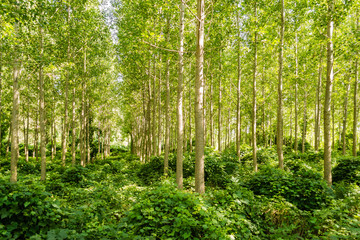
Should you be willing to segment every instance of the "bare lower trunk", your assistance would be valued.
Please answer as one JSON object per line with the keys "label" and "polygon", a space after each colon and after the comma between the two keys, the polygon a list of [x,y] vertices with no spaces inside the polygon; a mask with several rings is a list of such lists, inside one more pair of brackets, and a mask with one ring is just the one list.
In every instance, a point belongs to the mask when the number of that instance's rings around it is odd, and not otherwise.
{"label": "bare lower trunk", "polygon": [[284,39],[285,17],[284,4],[284,0],[281,0],[281,28],[280,32],[281,40],[280,38],[279,58],[279,62],[278,83],[278,99],[277,120],[277,150],[279,163],[279,167],[282,169],[284,168],[283,145],[283,108],[282,89],[283,85],[282,81],[283,63]]}
{"label": "bare lower trunk", "polygon": [[325,97],[324,112],[324,179],[327,181],[328,185],[332,185],[331,162],[331,142],[330,125],[331,115],[330,117],[331,98],[332,88],[334,75],[333,70],[334,59],[333,56],[333,44],[332,40],[334,24],[333,19],[335,0],[329,0],[328,3],[328,16],[329,18],[327,28],[327,76]]}
{"label": "bare lower trunk", "polygon": [[[167,176],[168,174],[168,169],[169,165],[168,164],[169,148],[170,138],[169,139],[170,131],[170,111],[169,107],[170,103],[170,88],[169,84],[170,72],[170,60],[169,56],[167,56],[166,65],[166,93],[165,112],[165,147],[164,152],[165,150],[164,157],[164,175]],[[168,30],[167,37],[167,41],[169,41],[169,37],[170,37],[169,33],[170,29],[169,28],[170,24],[168,19],[167,25],[168,23],[167,30]]]}
{"label": "bare lower trunk", "polygon": [[73,87],[72,106],[72,151],[71,149],[72,155],[72,166],[75,166],[76,162],[76,125],[75,118],[76,114],[75,109],[75,95],[76,91],[75,87]]}
{"label": "bare lower trunk", "polygon": [[347,125],[348,107],[348,99],[350,88],[350,78],[349,81],[346,87],[346,93],[344,101],[344,113],[343,122],[342,139],[342,154],[345,155],[346,153],[346,129]]}
{"label": "bare lower trunk", "polygon": [[297,51],[298,39],[296,34],[295,54],[296,67],[295,72],[295,110],[294,108],[295,114],[295,125],[294,148],[294,149],[297,154],[298,148],[298,96],[297,92],[298,88],[298,49]]}
{"label": "bare lower trunk", "polygon": [[315,127],[314,131],[315,139],[315,151],[318,151],[319,147],[320,135],[320,121],[321,105],[320,98],[322,79],[321,80],[322,74],[322,48],[320,48],[320,59],[319,64],[318,81],[316,93],[315,116]]}
{"label": "bare lower trunk", "polygon": [[40,59],[39,74],[39,78],[40,104],[39,108],[40,114],[40,141],[41,163],[41,181],[45,181],[46,179],[46,140],[45,123],[46,125],[45,118],[46,114],[45,109],[45,99],[44,86],[43,71],[42,67],[43,49],[43,30],[40,26],[39,28],[40,42]]}
{"label": "bare lower trunk", "polygon": [[204,41],[205,7],[205,0],[197,0],[197,28],[196,33],[197,37],[196,58],[196,67],[195,90],[195,137],[196,141],[195,152],[195,191],[201,194],[205,193],[204,168],[204,132],[203,99],[203,87],[204,77],[203,73],[204,57]]}
{"label": "bare lower trunk", "polygon": [[221,128],[222,124],[221,120],[222,120],[221,114],[222,108],[221,110],[222,87],[221,82],[222,78],[221,73],[222,75],[221,57],[221,51],[220,49],[219,56],[219,82],[218,105],[218,149],[219,153],[222,149],[221,148]]}
{"label": "bare lower trunk", "polygon": [[180,32],[179,65],[178,87],[177,88],[177,153],[176,176],[176,182],[179,190],[183,188],[183,76],[184,66],[183,62],[184,30],[184,12],[185,6],[181,0],[180,7],[180,26],[179,28]]}
{"label": "bare lower trunk", "polygon": [[[253,167],[255,172],[257,172],[258,168],[257,161],[257,149],[256,128],[256,113],[257,109],[256,98],[256,86],[257,56],[257,31],[255,31],[254,42],[254,52],[253,73],[253,83],[252,110],[252,138],[253,158]],[[255,2],[254,12],[255,20],[257,17],[257,9],[256,4]]]}
{"label": "bare lower trunk", "polygon": [[[10,182],[17,182],[17,172],[18,152],[19,148],[18,137],[19,126],[18,121],[18,117],[20,101],[19,84],[18,82],[19,80],[21,70],[21,64],[16,55],[15,55],[15,58],[13,66],[13,105],[12,110],[11,133],[11,169]],[[15,26],[15,32],[16,30],[16,24]],[[15,54],[16,54],[16,50],[15,49]]]}
{"label": "bare lower trunk", "polygon": [[[305,151],[306,134],[307,132],[307,91],[305,91],[304,104],[303,122],[302,141],[302,153],[306,152]],[[306,86],[305,84],[305,88],[306,90]]]}
{"label": "bare lower trunk", "polygon": [[[353,111],[354,111],[353,118],[353,141],[352,152],[353,156],[357,156],[357,130],[358,114],[358,110],[357,103],[358,99],[357,95],[358,81],[358,59],[356,59],[355,62],[355,70],[354,89],[354,95],[353,106],[354,104]],[[359,17],[357,12],[357,30],[359,30]]]}

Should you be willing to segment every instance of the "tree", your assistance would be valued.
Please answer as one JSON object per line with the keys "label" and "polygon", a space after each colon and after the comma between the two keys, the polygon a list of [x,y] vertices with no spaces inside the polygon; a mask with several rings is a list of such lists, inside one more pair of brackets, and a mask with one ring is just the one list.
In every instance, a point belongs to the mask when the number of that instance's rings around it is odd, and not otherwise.
{"label": "tree", "polygon": [[205,192],[204,171],[204,125],[203,104],[204,82],[204,71],[203,73],[204,65],[204,35],[205,13],[205,0],[197,0],[197,20],[196,39],[197,43],[196,46],[196,67],[195,90],[195,138],[196,142],[195,149],[195,191],[201,194]]}

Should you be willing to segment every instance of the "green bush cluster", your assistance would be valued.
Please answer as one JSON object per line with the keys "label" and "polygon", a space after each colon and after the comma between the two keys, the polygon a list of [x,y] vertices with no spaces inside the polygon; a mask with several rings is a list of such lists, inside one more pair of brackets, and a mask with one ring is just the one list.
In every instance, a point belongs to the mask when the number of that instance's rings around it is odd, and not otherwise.
{"label": "green bush cluster", "polygon": [[63,214],[60,208],[60,202],[54,199],[53,195],[45,191],[44,186],[33,183],[28,186],[20,183],[15,184],[11,184],[0,178],[0,216],[1,220],[0,227],[0,239],[26,239],[39,232],[46,232],[51,229],[56,227],[61,220]]}
{"label": "green bush cluster", "polygon": [[220,224],[217,214],[211,206],[207,205],[199,195],[185,192],[177,191],[174,185],[169,187],[159,187],[145,194],[131,209],[122,220],[123,231],[126,232],[127,239],[225,239],[226,236],[224,230]]}
{"label": "green bush cluster", "polygon": [[333,194],[331,190],[323,179],[321,175],[310,171],[300,171],[295,174],[271,167],[268,167],[257,173],[246,183],[246,186],[258,195],[263,195],[268,197],[281,196],[298,207],[299,209],[308,210],[318,209],[327,206],[331,200]]}
{"label": "green bush cluster", "polygon": [[336,182],[344,181],[347,183],[355,183],[359,185],[360,185],[360,158],[358,157],[343,157],[337,160],[338,164],[332,169],[333,181]]}

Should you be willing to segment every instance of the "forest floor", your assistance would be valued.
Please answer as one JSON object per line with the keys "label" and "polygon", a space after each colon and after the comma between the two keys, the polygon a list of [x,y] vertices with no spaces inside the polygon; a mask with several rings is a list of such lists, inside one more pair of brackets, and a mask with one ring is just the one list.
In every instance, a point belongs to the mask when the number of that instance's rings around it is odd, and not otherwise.
{"label": "forest floor", "polygon": [[32,158],[26,163],[22,157],[18,165],[18,184],[9,184],[10,164],[6,159],[0,160],[0,239],[7,239],[360,239],[360,159],[348,156],[341,156],[335,151],[333,155],[334,168],[333,172],[334,184],[330,189],[322,178],[323,152],[316,153],[310,150],[303,154],[296,154],[289,150],[285,155],[285,170],[278,169],[276,150],[272,148],[262,149],[258,151],[259,173],[252,173],[250,146],[242,146],[242,161],[238,162],[234,148],[230,148],[221,153],[206,147],[205,171],[206,193],[202,195],[194,194],[194,154],[187,152],[184,157],[184,190],[177,190],[175,183],[175,154],[170,157],[170,177],[163,178],[163,157],[154,157],[147,163],[141,163],[138,158],[119,148],[113,149],[111,157],[82,167],[62,166],[58,158],[52,161],[48,160],[46,182],[40,182],[40,163]]}

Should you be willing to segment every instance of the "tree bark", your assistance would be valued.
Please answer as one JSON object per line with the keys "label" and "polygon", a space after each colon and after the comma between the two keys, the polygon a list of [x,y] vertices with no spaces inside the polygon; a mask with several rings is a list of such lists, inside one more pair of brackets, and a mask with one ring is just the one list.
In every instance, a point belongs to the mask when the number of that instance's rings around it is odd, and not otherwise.
{"label": "tree bark", "polygon": [[195,191],[201,194],[205,193],[204,168],[204,132],[203,99],[203,94],[204,88],[203,84],[204,80],[203,70],[204,60],[204,36],[205,14],[205,0],[197,0],[197,25],[196,34],[197,38],[196,53],[196,67],[195,90],[195,137],[196,141],[195,152]]}
{"label": "tree bark", "polygon": [[[353,117],[353,141],[352,152],[353,156],[357,156],[357,132],[358,114],[358,110],[357,103],[358,99],[357,95],[358,83],[358,59],[356,59],[355,62],[355,70],[354,89],[354,94],[353,101],[354,107],[353,112],[354,110]],[[357,30],[359,30],[359,17],[357,13]]]}
{"label": "tree bark", "polygon": [[75,116],[76,118],[75,99],[76,91],[75,86],[73,86],[72,95],[73,95],[72,98],[72,147],[71,151],[72,157],[72,166],[75,166],[76,162],[76,125]]}
{"label": "tree bark", "polygon": [[283,99],[282,95],[283,81],[282,77],[283,69],[283,62],[284,40],[285,18],[284,4],[284,0],[281,0],[281,25],[280,36],[279,57],[279,62],[278,83],[278,99],[277,120],[277,150],[279,163],[279,167],[282,169],[284,168],[283,145]]}
{"label": "tree bark", "polygon": [[[170,57],[168,53],[166,56],[166,87],[165,85],[166,90],[165,111],[165,135],[164,164],[164,174],[166,178],[168,175],[168,170],[169,166],[168,163],[169,151],[170,137],[169,139],[170,131],[170,111],[169,107],[170,103],[170,88],[169,84],[170,72]],[[167,19],[167,42],[169,42],[170,38],[170,21],[171,20]]]}
{"label": "tree bark", "polygon": [[[307,93],[308,95],[307,90],[306,90],[305,91],[304,102],[304,106],[303,119],[303,123],[302,140],[302,153],[306,152],[305,151],[306,134],[307,132]],[[305,88],[306,89],[306,86],[305,84]]]}
{"label": "tree bark", "polygon": [[[252,140],[253,160],[253,167],[255,172],[259,171],[258,170],[257,159],[257,149],[256,128],[256,113],[257,109],[256,96],[256,85],[257,65],[257,30],[255,30],[254,37],[254,41],[253,45],[254,49],[254,53],[253,72],[253,83],[252,110]],[[256,3],[255,1],[254,9],[255,25],[257,25],[257,19],[256,21],[257,15],[257,8]]]}
{"label": "tree bark", "polygon": [[330,113],[331,109],[331,97],[333,81],[334,77],[333,68],[334,61],[333,50],[334,52],[332,39],[333,35],[334,23],[333,19],[335,0],[328,0],[328,13],[327,36],[327,76],[325,97],[324,110],[324,179],[327,181],[328,185],[332,185],[331,162],[331,145],[330,122],[331,118]]}
{"label": "tree bark", "polygon": [[43,31],[42,27],[39,26],[40,44],[40,55],[39,76],[39,85],[40,99],[39,103],[40,103],[39,107],[40,115],[40,141],[41,163],[41,181],[45,181],[46,179],[46,146],[45,117],[46,116],[45,109],[45,96],[44,89],[43,68],[43,62],[42,64],[43,58],[43,54],[44,50],[43,45]]}
{"label": "tree bark", "polygon": [[321,92],[322,76],[322,48],[321,46],[320,51],[319,68],[318,77],[318,81],[316,93],[315,115],[315,122],[314,135],[315,141],[314,148],[316,152],[317,152],[319,148],[320,134],[320,123],[321,105],[320,96]]}
{"label": "tree bark", "polygon": [[295,116],[295,127],[294,132],[295,130],[294,137],[294,149],[296,154],[297,154],[298,148],[298,93],[297,95],[298,87],[298,42],[297,33],[296,35],[295,54],[295,60],[296,64],[295,69],[295,110],[294,108]]}
{"label": "tree bark", "polygon": [[[12,110],[11,133],[11,169],[10,182],[17,182],[17,168],[18,156],[19,144],[18,140],[19,122],[18,118],[20,101],[19,83],[19,79],[21,72],[21,64],[18,58],[17,53],[17,47],[15,47],[14,57],[13,72],[13,105]],[[17,30],[17,24],[15,24],[15,33]]]}
{"label": "tree bark", "polygon": [[176,181],[178,189],[183,189],[183,77],[184,65],[183,61],[184,41],[184,12],[185,8],[184,3],[180,0],[180,17],[179,36],[180,40],[179,45],[179,73],[178,77],[177,98],[177,153],[176,176]]}
{"label": "tree bark", "polygon": [[[345,155],[346,153],[346,129],[347,125],[348,107],[348,99],[350,88],[350,79],[349,80],[346,86],[346,94],[344,100],[344,112],[343,121],[342,138],[342,154]],[[350,78],[350,75],[349,77]]]}
{"label": "tree bark", "polygon": [[222,75],[221,55],[221,49],[219,52],[219,82],[218,105],[218,149],[219,153],[222,149],[221,148],[221,126],[222,124],[221,119],[222,121],[221,113],[222,109],[221,108],[222,92],[221,77],[222,79],[221,73]]}

